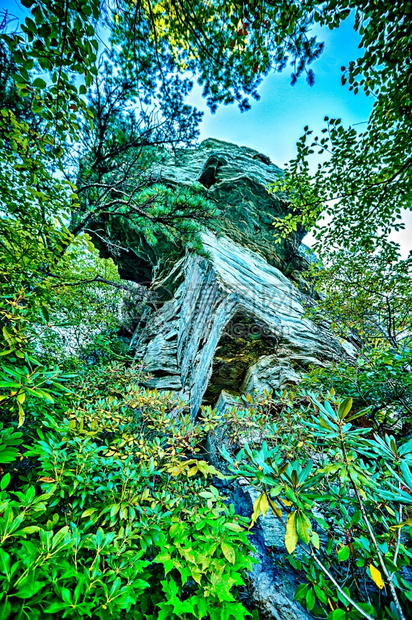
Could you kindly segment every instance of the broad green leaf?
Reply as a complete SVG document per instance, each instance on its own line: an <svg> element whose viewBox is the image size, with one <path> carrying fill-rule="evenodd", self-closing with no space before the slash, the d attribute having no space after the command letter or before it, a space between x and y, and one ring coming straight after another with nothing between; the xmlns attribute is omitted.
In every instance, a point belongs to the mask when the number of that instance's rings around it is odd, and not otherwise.
<svg viewBox="0 0 412 620"><path fill-rule="evenodd" d="M231 522L224 524L224 527L232 531L239 532L244 530L239 524Z"/></svg>
<svg viewBox="0 0 412 620"><path fill-rule="evenodd" d="M343 546L338 552L338 560L342 562L347 560L349 558L350 554L350 548L347 546Z"/></svg>
<svg viewBox="0 0 412 620"><path fill-rule="evenodd" d="M230 545L224 542L221 543L221 548L224 555L228 561L232 564L234 564L236 559L236 553L234 548Z"/></svg>
<svg viewBox="0 0 412 620"><path fill-rule="evenodd" d="M43 89L46 87L46 83L43 79L39 78L36 78L33 82L33 86L37 88Z"/></svg>
<svg viewBox="0 0 412 620"><path fill-rule="evenodd" d="M31 534L41 530L39 529L42 529L38 526L27 526L23 528L19 531L23 534Z"/></svg>
<svg viewBox="0 0 412 620"><path fill-rule="evenodd" d="M52 549L54 549L60 545L60 544L65 538L69 531L69 526L65 526L59 530L53 537L52 544ZM67 545L67 540L66 543Z"/></svg>
<svg viewBox="0 0 412 620"><path fill-rule="evenodd" d="M331 616L331 620L343 620L347 615L345 610L341 609L336 609L332 612Z"/></svg>
<svg viewBox="0 0 412 620"><path fill-rule="evenodd" d="M7 574L9 572L10 568L10 555L0 548L0 570L3 574Z"/></svg>
<svg viewBox="0 0 412 620"><path fill-rule="evenodd" d="M88 509L87 509L82 513L81 518L85 518L93 514L93 513L97 511L97 508L90 508Z"/></svg>
<svg viewBox="0 0 412 620"><path fill-rule="evenodd" d="M285 541L285 545L289 554L293 553L297 545L298 541L298 536L296 528L295 518L296 514L296 510L288 515L286 528Z"/></svg>
<svg viewBox="0 0 412 620"><path fill-rule="evenodd" d="M307 592L306 597L306 602L308 610L310 611L314 608L316 599L314 591L311 587Z"/></svg>
<svg viewBox="0 0 412 620"><path fill-rule="evenodd" d="M340 404L338 412L339 417L341 420L345 418L349 413L352 407L353 401L354 400L350 397L348 398L347 398Z"/></svg>
<svg viewBox="0 0 412 620"><path fill-rule="evenodd" d="M0 445L0 464L4 464L9 463L15 461L18 455L18 450L15 448L8 448L10 447L4 448L4 447Z"/></svg>
<svg viewBox="0 0 412 620"><path fill-rule="evenodd" d="M311 523L309 519L305 514L301 512L297 512L295 519L296 524L296 528L298 535L305 544L309 543L311 537L312 529Z"/></svg>
<svg viewBox="0 0 412 620"><path fill-rule="evenodd" d="M0 489L3 490L7 487L10 481L11 477L10 473L7 473L3 475L0 482ZM1 459L1 449L0 451L0 461Z"/></svg>
<svg viewBox="0 0 412 620"><path fill-rule="evenodd" d="M191 574L194 580L199 584L200 584L202 576L202 571L199 569L195 567L189 567L190 569Z"/></svg>
<svg viewBox="0 0 412 620"><path fill-rule="evenodd" d="M320 543L319 534L318 536L317 532L312 532L311 541L313 545L316 549L319 549L320 547Z"/></svg>
<svg viewBox="0 0 412 620"><path fill-rule="evenodd" d="M295 592L294 598L296 599L294 600L301 600L306 597L306 593L309 586L308 584L304 583L303 583L299 585Z"/></svg>

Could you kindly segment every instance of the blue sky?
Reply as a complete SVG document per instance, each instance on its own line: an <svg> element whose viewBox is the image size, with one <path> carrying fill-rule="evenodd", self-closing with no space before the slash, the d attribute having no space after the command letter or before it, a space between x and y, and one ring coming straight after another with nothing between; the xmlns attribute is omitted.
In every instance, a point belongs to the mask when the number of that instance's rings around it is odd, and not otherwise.
<svg viewBox="0 0 412 620"><path fill-rule="evenodd" d="M201 89L196 85L188 101L205 112L201 129L201 140L212 137L251 147L268 155L275 164L281 167L296 154L295 144L303 133L303 129L306 124L318 134L324 125L324 116L341 118L344 125L356 125L360 131L365 126L371 110L373 101L360 92L355 96L347 87L341 85L341 66L358 57L363 52L358 48L360 37L353 29L350 17L339 28L332 31L326 28L318 28L313 31L325 45L324 53L311 66L315 73L316 78L314 87L309 87L303 75L292 88L290 82L292 69L286 68L282 73L269 75L262 84L259 90L261 98L258 102L253 101L251 110L242 114L236 106L220 107L215 114L211 114L201 96ZM412 247L412 212L403 213L406 230L391 234L391 238L401 244L402 254L405 259ZM311 245L313 236L309 235L305 238L305 243ZM314 154L312 161L314 171L318 160Z"/></svg>
<svg viewBox="0 0 412 620"><path fill-rule="evenodd" d="M323 119L325 115L342 118L344 124L362 123L368 119L373 102L362 93L354 94L340 84L341 66L359 56L358 42L359 38L353 29L350 21L346 20L339 29L332 31L326 28L313 30L326 45L322 56L311 65L316 75L315 85L311 88L307 83L303 74L293 88L290 84L292 70L289 66L281 73L269 75L259 87L260 101L256 102L252 100L252 110L242 113L233 105L219 108L216 114L211 114L201 96L201 88L195 87L189 101L205 112L201 130L201 139L213 137L248 146L257 149L270 156L275 164L282 166L295 155L295 143L302 134L304 125L308 125L317 132L324 126Z"/></svg>

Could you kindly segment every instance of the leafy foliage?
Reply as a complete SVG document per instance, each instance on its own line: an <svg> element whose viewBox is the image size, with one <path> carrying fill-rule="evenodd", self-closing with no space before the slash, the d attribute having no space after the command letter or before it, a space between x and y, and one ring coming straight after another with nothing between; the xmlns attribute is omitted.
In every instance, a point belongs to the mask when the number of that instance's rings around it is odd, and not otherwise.
<svg viewBox="0 0 412 620"><path fill-rule="evenodd" d="M30 99L32 113L39 116L43 120L45 132L50 132L51 144L55 155L59 156L62 152L62 140L67 133L74 133L78 129L77 110L81 110L85 115L89 116L86 103L81 96L92 83L97 71L96 67L98 43L95 34L95 25L100 13L99 3L95 1L85 3L80 0L69 4L55 0L38 1L26 0L21 4L31 10L22 25L22 32L7 32L1 36L11 53L17 71L13 76L20 97ZM78 85L73 82L73 78L81 75L85 83ZM40 77L32 70L38 70L45 78Z"/></svg>
<svg viewBox="0 0 412 620"><path fill-rule="evenodd" d="M355 28L361 36L362 55L342 68L342 82L357 94L360 89L374 98L373 108L365 130L359 131L353 127L345 127L340 119L326 117L322 135L313 137L308 125L297 145L297 157L287 165L285 177L277 186L287 193L291 211L284 220L275 220L276 235L281 236L300 227L314 232L316 239L314 248L321 260L312 264L309 275L320 298L316 308L310 307L307 314L319 322L325 321L341 337L349 338L356 347L351 360L343 360L332 369L312 373L312 385L334 386L340 393L351 394L359 404L372 406L370 415L374 426L393 430L398 424L409 424L411 409L410 362L410 257L400 260L399 246L388 240L390 233L404 228L401 215L411 207L411 168L410 147L412 130L407 110L410 105L410 86L405 51L411 38L409 9L404 3L354 2L344 0L337 3L327 3L318 15L319 23L334 28L353 10ZM310 173L310 160L314 152L324 157L314 174Z"/></svg>
<svg viewBox="0 0 412 620"><path fill-rule="evenodd" d="M246 529L271 510L283 524L290 563L305 579L295 596L317 618L404 618L412 594L408 572L410 564L412 465L410 440L401 436L410 423L410 260L402 261L386 238L410 203L409 7L400 2L261 2L121 2L22 0L27 13L20 32L12 32L5 17L0 44L0 265L1 304L0 427L0 615L4 618L80 617L113 618L240 618L250 615L236 597L253 563ZM323 46L307 33L314 22L335 29L353 10L365 53L344 69L343 82L377 97L366 132L343 127L339 119L328 119L322 137L311 140L308 127L281 185L291 204L291 216L277 224L281 233L316 225L323 263L311 266L321 303L307 310L315 320L327 320L339 336L349 338L361 352L357 360L344 360L331 368L313 371L298 394L245 396L242 404L221 415L207 407L196 424L172 395L143 389L144 372L118 338L126 304L145 306L141 287L122 282L113 261L99 257L90 235L106 257L124 251L114 229L136 230L146 254L164 239L176 245L191 242L197 251L200 226L214 222L216 211L195 188L183 192L160 183L156 175L164 149L194 142L201 115L184 102L192 86L188 71L201 81L210 108L235 101L246 111L264 74L293 62L292 84L304 71L311 86L315 75L307 66L320 55ZM210 431L231 437L225 454L234 475L248 480L259 493L250 519L238 518L209 478L222 475L199 456L200 446ZM315 148L330 155L312 178L308 158ZM100 54L98 28L104 26L108 49ZM330 227L318 225L324 213L333 219Z"/></svg>
<svg viewBox="0 0 412 620"><path fill-rule="evenodd" d="M310 269L310 277L321 298L317 304L308 306L307 313L315 322L326 323L341 338L349 339L355 346L351 353L351 359L344 359L330 368L313 370L307 385L318 386L320 381L324 388L335 388L337 392L352 396L360 406L372 405L370 416L376 430L380 425L390 431L402 424L407 428L411 413L411 374L410 369L411 357L410 344L411 318L410 277L411 259L402 260L395 245L391 243L385 243L380 250L375 252L356 251L344 251L336 257L336 262L327 266L319 262L313 262Z"/></svg>
<svg viewBox="0 0 412 620"><path fill-rule="evenodd" d="M117 617L232 618L249 614L234 596L235 589L244 584L240 573L253 564L248 552L252 549L244 528L247 520L235 516L233 506L228 507L208 477L219 473L196 455L197 445L205 432L192 424L179 403L169 395L141 389L142 367L118 365L100 367L66 378L70 386L67 397L61 395L57 404L51 396L52 390L40 388L45 383L58 383L65 377L52 375L43 367L37 367L35 388L3 383L3 388L12 388L11 397L2 400L2 408L13 414L13 402L19 403L21 394L44 399L45 404L35 415L39 421L36 426L23 427L25 433L0 428L0 461L7 470L1 479L0 528L1 611L4 618L43 617ZM30 360L26 342L20 335L17 350ZM23 440L31 442L23 448Z"/></svg>
<svg viewBox="0 0 412 620"><path fill-rule="evenodd" d="M113 35L115 43L124 45L120 55L120 62L126 74L131 76L144 67L147 76L147 86L153 86L149 76L158 76L163 86L165 102L173 102L174 80L167 80L168 73L177 70L190 72L198 76L199 83L203 85L203 95L212 111L221 103L227 104L237 101L242 112L250 108L249 95L258 100L257 88L263 76L273 69L281 72L290 60L294 67L293 81L306 70L308 80L312 86L314 76L313 71L305 69L307 65L319 56L323 49L323 44L317 42L316 37L308 36L309 25L313 22L316 3L309 2L302 5L288 0L275 4L263 1L248 3L227 1L180 3L162 0L157 2L143 2L135 6L127 2L120 4L114 16ZM143 55L140 44L143 39L147 43Z"/></svg>
<svg viewBox="0 0 412 620"><path fill-rule="evenodd" d="M358 250L374 250L389 233L402 227L400 220L402 209L409 210L411 199L411 164L410 151L411 129L410 118L407 111L410 106L410 92L408 62L405 53L411 37L409 9L403 2L395 2L389 6L383 2L355 2L344 0L340 2L327 3L318 15L319 23L334 29L354 10L354 25L361 37L360 47L364 53L357 59L350 62L348 67L342 67L342 81L356 94L362 88L366 95L374 95L374 105L365 131L357 132L353 126L345 128L340 119L325 117L326 127L322 130L323 136L311 138L312 131L306 126L304 136L299 140L297 156L288 166L284 185L290 192L293 211L284 226L284 231L300 222L309 230L314 224L319 247L326 255L332 248L352 247ZM309 173L309 157L316 151L326 154L326 160L319 165L314 175ZM323 226L321 218L326 215L332 221L331 225ZM275 224L283 228L281 221Z"/></svg>
<svg viewBox="0 0 412 620"><path fill-rule="evenodd" d="M397 443L394 437L373 435L368 424L359 426L356 421L364 420L366 410L353 411L351 397L344 400L336 398L332 391L325 402L302 390L296 394L285 392L272 400L270 394L263 398L255 397L258 409L266 403L272 415L267 415L266 442L250 440L236 455L224 448L222 452L234 474L247 480L260 493L254 504L252 524L270 508L285 528L285 544L292 566L306 578L296 591L296 597L315 617L339 618L380 617L381 612L392 618L403 618L412 596L411 586L405 569L411 562L410 540L411 534L410 525L412 445L410 440ZM284 416L294 421L285 425ZM249 415L254 415L254 404Z"/></svg>

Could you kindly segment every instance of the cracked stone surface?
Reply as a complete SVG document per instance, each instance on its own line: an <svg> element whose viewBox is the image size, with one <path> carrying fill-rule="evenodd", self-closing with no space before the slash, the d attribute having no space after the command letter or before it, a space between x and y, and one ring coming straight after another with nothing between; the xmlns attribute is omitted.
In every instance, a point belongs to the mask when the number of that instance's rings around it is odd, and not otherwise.
<svg viewBox="0 0 412 620"><path fill-rule="evenodd" d="M178 269L162 286L170 286L172 298L147 318L145 326L136 333L133 342L137 357L143 360L153 377L149 383L151 387L176 391L190 400L192 415L196 416L212 378L217 376L223 388L243 393L255 389L279 389L298 380L300 373L311 364L321 364L351 352L350 345L343 346L330 332L315 325L304 316L303 296L296 286L278 269L269 263L259 254L243 247L228 237L206 232L201 235L208 258L188 252ZM173 279L182 281L174 292Z"/></svg>

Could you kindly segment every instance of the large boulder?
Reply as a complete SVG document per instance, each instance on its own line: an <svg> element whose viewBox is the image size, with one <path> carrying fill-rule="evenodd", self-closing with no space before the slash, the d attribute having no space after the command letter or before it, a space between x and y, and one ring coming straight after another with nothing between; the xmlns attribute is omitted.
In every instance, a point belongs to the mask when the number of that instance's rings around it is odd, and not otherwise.
<svg viewBox="0 0 412 620"><path fill-rule="evenodd" d="M178 251L172 243L169 248L160 242L157 256L139 251L140 239L134 243L132 231L127 230L127 242L135 258L135 274L152 281L160 294L161 304L145 314L132 341L137 357L143 360L152 377L149 383L151 387L176 391L190 400L192 415L196 415L202 403L215 405L222 390L237 393L266 389L278 389L297 381L309 365L323 364L352 352L350 345L340 342L324 327L316 326L304 316L304 303L310 300L305 293L301 275L311 258L306 247L301 244L302 231L297 231L281 244L274 241L273 218L286 216L287 203L282 195L269 193L268 186L279 178L283 172L265 156L252 149L208 138L198 149L184 149L174 152L166 151L153 170L153 175L166 185L184 188L201 185L205 194L217 204L221 212L219 233L204 230L202 236L202 256L187 247ZM163 278L157 278L160 263Z"/></svg>
<svg viewBox="0 0 412 620"><path fill-rule="evenodd" d="M150 157L155 159L146 174L148 184L157 183L182 192L194 189L217 206L220 212L217 224L222 233L240 245L260 253L267 261L292 277L299 279L299 274L307 261L299 249L304 230L299 230L280 243L275 243L272 224L274 216L283 217L288 213L288 205L281 193L268 193L268 186L284 173L265 156L252 149L208 138L196 149L158 149L154 157L152 150ZM88 228L103 255L113 257L123 278L147 285L167 273L184 255L187 248L175 238L172 244L170 238L159 230L156 234L156 245L151 244L141 226L135 226L132 219L106 214Z"/></svg>
<svg viewBox="0 0 412 620"><path fill-rule="evenodd" d="M271 264L283 270L287 268L290 272L301 269L303 265L299 247L304 233L303 229L299 229L287 239L280 243L274 241L273 217L284 217L288 212L288 204L281 193L268 193L269 184L276 182L283 174L282 170L272 163L268 157L252 149L214 139L207 139L200 144L199 148L181 150L174 153L166 152L159 163L153 167L153 173L163 183L172 187L203 187L205 195L220 208L219 226L223 233L238 244L259 253Z"/></svg>

